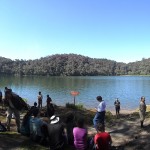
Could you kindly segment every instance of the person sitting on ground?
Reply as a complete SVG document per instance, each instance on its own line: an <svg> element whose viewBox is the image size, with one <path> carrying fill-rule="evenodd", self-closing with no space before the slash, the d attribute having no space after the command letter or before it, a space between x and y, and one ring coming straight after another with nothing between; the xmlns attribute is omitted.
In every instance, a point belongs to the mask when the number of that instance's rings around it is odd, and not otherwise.
<svg viewBox="0 0 150 150"><path fill-rule="evenodd" d="M43 121L43 120L39 118L38 113L39 115L39 109L37 108L36 107L32 113L33 113L33 118L30 119L30 137L32 141L42 143L42 141L44 138L44 136L41 130L43 125L46 125L47 123Z"/></svg>
<svg viewBox="0 0 150 150"><path fill-rule="evenodd" d="M30 120L32 117L32 109L30 109L25 115L23 118L22 124L21 125L20 132L21 134L26 136L30 136Z"/></svg>
<svg viewBox="0 0 150 150"><path fill-rule="evenodd" d="M115 102L114 102L116 113L117 118L118 117L120 112L120 102L118 98L117 98Z"/></svg>
<svg viewBox="0 0 150 150"><path fill-rule="evenodd" d="M30 110L36 108L37 108L37 101L36 103L35 101L33 106L31 106Z"/></svg>
<svg viewBox="0 0 150 150"><path fill-rule="evenodd" d="M84 119L82 118L78 118L77 123L77 127L74 127L73 130L74 141L74 145L77 150L87 150L87 130L84 126Z"/></svg>
<svg viewBox="0 0 150 150"><path fill-rule="evenodd" d="M49 145L50 149L59 150L65 150L66 143L67 139L66 140L66 135L64 127L64 125L61 121L60 123L60 119L57 115L57 118L54 114L50 119L50 124L48 124L47 128L48 132L47 137L48 135Z"/></svg>
<svg viewBox="0 0 150 150"><path fill-rule="evenodd" d="M65 124L66 128L67 136L68 144L72 146L74 146L74 141L73 132L73 128L76 127L75 118L74 114L73 113L69 113L66 118L65 122L66 126Z"/></svg>
<svg viewBox="0 0 150 150"><path fill-rule="evenodd" d="M112 142L111 137L109 133L105 132L105 128L103 124L99 123L97 125L98 132L94 137L94 142L96 150L110 150L111 148L111 144Z"/></svg>

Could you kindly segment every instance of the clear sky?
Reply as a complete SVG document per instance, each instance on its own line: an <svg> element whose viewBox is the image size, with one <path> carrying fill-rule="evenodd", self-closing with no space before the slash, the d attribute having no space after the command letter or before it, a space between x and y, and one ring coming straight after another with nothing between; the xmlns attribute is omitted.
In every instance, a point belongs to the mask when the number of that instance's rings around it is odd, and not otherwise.
<svg viewBox="0 0 150 150"><path fill-rule="evenodd" d="M105 58L121 62L126 62L126 63L135 61L150 57L150 0L0 0L0 56L13 59L35 59L55 54L67 54L72 53L79 54L93 58Z"/></svg>

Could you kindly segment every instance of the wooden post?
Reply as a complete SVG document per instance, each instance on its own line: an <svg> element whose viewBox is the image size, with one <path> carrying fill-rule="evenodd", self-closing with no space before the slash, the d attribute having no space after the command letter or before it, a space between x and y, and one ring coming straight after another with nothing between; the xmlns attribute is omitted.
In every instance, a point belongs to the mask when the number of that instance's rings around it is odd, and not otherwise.
<svg viewBox="0 0 150 150"><path fill-rule="evenodd" d="M75 105L75 95L74 97L74 107Z"/></svg>
<svg viewBox="0 0 150 150"><path fill-rule="evenodd" d="M74 107L75 105L75 96L79 95L79 92L77 91L71 91L71 95L74 96Z"/></svg>

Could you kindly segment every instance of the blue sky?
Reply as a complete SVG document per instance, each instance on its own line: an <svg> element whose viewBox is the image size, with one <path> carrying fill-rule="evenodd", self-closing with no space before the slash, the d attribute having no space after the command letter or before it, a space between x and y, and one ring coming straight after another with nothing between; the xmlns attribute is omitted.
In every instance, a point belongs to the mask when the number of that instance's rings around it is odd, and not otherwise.
<svg viewBox="0 0 150 150"><path fill-rule="evenodd" d="M150 0L0 0L0 56L13 59L35 59L55 54L73 53L91 57L94 58L105 58L121 62L126 62L126 63L135 61L150 57L150 6Z"/></svg>

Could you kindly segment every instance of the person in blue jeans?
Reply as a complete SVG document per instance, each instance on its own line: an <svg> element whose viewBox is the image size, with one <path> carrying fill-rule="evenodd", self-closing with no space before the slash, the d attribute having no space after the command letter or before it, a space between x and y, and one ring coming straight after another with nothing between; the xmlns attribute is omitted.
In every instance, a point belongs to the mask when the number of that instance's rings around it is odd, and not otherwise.
<svg viewBox="0 0 150 150"><path fill-rule="evenodd" d="M94 127L97 128L97 124L99 123L104 124L105 118L105 113L106 105L104 99L103 101L101 96L97 96L96 98L99 103L98 107L94 109L98 110L97 111L93 120Z"/></svg>

